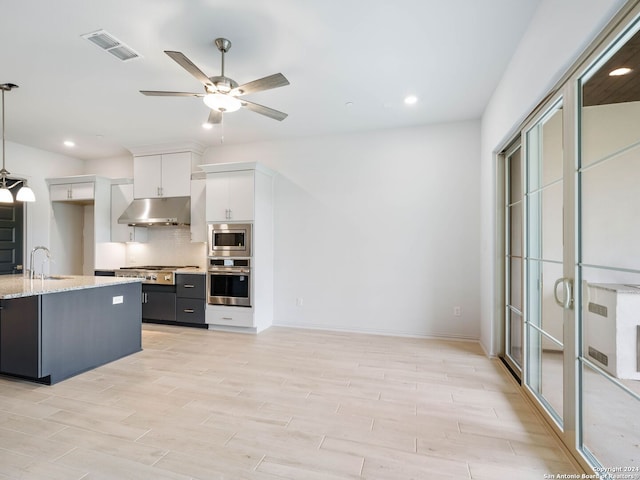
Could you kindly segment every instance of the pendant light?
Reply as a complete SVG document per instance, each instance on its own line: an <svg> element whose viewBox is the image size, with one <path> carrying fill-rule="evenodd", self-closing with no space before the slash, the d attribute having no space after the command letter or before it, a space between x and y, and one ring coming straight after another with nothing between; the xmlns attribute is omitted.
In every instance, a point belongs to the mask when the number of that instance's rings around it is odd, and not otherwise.
<svg viewBox="0 0 640 480"><path fill-rule="evenodd" d="M34 193L32 190L24 179L19 179L10 185L7 185L7 178L11 173L5 169L5 160L6 156L5 151L5 114L4 103L5 91L9 91L19 86L10 83L0 84L0 89L2 92L2 168L0 171L0 203L13 203L14 201L13 196L10 190L21 183L22 187L18 191L16 197L17 200L23 202L35 202L35 197Z"/></svg>

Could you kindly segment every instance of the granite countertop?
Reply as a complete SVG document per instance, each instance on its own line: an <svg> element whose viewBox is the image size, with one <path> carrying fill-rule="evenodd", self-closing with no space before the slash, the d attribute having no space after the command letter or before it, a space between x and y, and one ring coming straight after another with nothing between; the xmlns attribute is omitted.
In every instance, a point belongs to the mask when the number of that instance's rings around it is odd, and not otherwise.
<svg viewBox="0 0 640 480"><path fill-rule="evenodd" d="M31 279L21 274L17 275L4 275L0 276L0 299L7 299L75 290L89 288L93 288L118 284L140 282L142 279L134 278L110 277L96 276L56 275L43 279L37 278Z"/></svg>
<svg viewBox="0 0 640 480"><path fill-rule="evenodd" d="M182 268L176 269L176 274L200 274L204 275L206 272L206 270L201 268L195 267L184 267L186 268Z"/></svg>
<svg viewBox="0 0 640 480"><path fill-rule="evenodd" d="M200 274L204 275L206 272L206 268L194 267L183 267L179 268L173 269L176 274ZM121 271L121 268L96 268L95 272L96 271L107 272L114 272ZM138 266L125 267L128 269L133 269L138 268L141 270L145 270L145 266L136 267Z"/></svg>

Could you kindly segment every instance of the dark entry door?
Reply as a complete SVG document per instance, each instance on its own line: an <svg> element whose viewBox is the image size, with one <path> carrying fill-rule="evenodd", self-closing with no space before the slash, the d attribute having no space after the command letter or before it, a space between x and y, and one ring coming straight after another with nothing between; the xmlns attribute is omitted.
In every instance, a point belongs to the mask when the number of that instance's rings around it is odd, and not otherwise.
<svg viewBox="0 0 640 480"><path fill-rule="evenodd" d="M24 219L22 202L15 202L12 204L0 204L0 274L7 274L22 273L23 269L23 223ZM7 180L7 185L14 182L10 180ZM15 191L13 191L14 198L15 200Z"/></svg>

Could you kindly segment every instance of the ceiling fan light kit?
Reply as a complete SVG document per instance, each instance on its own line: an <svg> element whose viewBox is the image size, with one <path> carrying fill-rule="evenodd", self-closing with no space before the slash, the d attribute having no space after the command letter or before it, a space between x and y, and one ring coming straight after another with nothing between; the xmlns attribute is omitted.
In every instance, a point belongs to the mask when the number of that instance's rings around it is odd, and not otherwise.
<svg viewBox="0 0 640 480"><path fill-rule="evenodd" d="M241 101L234 97L229 95L219 93L207 94L203 99L204 103L210 108L218 111L222 113L236 111L241 108Z"/></svg>
<svg viewBox="0 0 640 480"><path fill-rule="evenodd" d="M10 204L14 202L13 196L10 189L22 184L16 195L16 200L23 202L35 202L35 195L31 188L27 186L27 181L23 179L17 179L11 185L7 185L7 177L12 174L6 170L5 165L6 156L5 151L5 112L4 103L5 91L10 91L14 88L19 88L16 84L9 83L0 84L0 89L2 92L2 168L0 171L0 203L6 203Z"/></svg>
<svg viewBox="0 0 640 480"><path fill-rule="evenodd" d="M231 42L223 38L217 38L214 42L221 54L221 75L209 77L181 52L173 51L164 52L194 77L203 84L205 93L178 92L166 91L155 91L141 90L140 93L149 96L173 96L202 97L204 102L211 110L207 124L218 124L222 122L222 114L235 111L243 107L260 114L279 121L284 120L288 115L283 112L251 102L237 98L246 94L267 90L283 86L290 85L284 74L278 73L241 85L234 80L225 76L225 54L231 47Z"/></svg>

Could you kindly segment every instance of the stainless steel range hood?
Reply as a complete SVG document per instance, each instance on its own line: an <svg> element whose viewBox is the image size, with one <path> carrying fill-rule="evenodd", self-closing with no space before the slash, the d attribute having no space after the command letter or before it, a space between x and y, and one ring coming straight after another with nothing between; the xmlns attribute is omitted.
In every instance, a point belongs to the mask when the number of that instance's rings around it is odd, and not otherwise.
<svg viewBox="0 0 640 480"><path fill-rule="evenodd" d="M168 197L166 198L158 198L136 199L130 204L118 220L118 224L123 224L143 226L190 225L190 197Z"/></svg>

